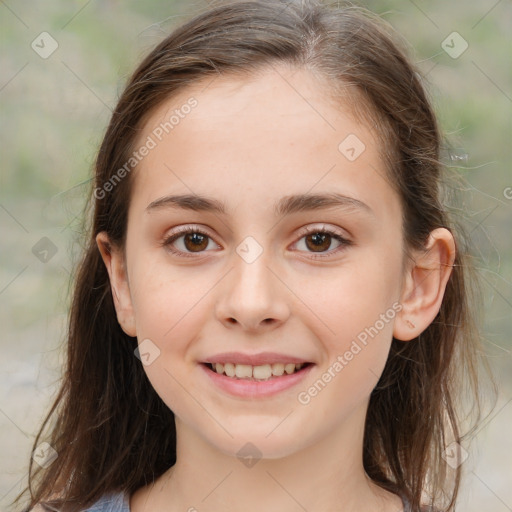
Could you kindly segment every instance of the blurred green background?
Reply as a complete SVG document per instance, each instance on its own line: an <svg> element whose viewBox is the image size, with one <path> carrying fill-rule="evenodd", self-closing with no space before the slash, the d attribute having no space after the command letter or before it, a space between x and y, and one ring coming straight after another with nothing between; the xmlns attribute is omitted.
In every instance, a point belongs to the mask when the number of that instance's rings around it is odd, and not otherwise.
<svg viewBox="0 0 512 512"><path fill-rule="evenodd" d="M94 157L119 93L131 71L141 58L179 23L206 7L206 2L112 0L27 2L0 1L1 74L0 85L1 120L0 227L1 231L0 274L0 323L2 327L0 373L0 508L4 510L25 484L31 446L39 425L55 393L62 365L62 347L69 296L69 277L80 248L81 215ZM496 407L482 427L464 468L467 477L461 493L460 509L469 512L485 509L496 512L512 510L512 448L509 431L512 420L512 248L511 225L512 201L512 37L512 4L510 0L469 2L368 0L358 3L383 16L404 38L414 59L428 79L428 87L443 128L455 147L444 158L467 182L463 205L468 213L464 221L470 233L482 279L485 304L484 346L500 389ZM455 59L441 45L452 32L458 32L469 47ZM47 31L59 47L44 59L32 48ZM39 52L50 51L53 41L45 36L46 45ZM43 261L37 247L49 250ZM454 51L461 48L462 40L456 40Z"/></svg>

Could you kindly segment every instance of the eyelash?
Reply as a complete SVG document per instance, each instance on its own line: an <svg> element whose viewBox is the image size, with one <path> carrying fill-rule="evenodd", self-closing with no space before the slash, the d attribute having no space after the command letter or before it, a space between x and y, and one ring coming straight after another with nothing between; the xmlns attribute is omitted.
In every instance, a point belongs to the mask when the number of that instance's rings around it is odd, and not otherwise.
<svg viewBox="0 0 512 512"><path fill-rule="evenodd" d="M311 253L313 259L318 259L330 257L334 253L340 252L348 246L352 245L352 242L335 232L325 228L305 228L299 233L300 237L299 240L310 234L326 234L330 236L341 244L339 247L326 253ZM190 226L188 227L180 228L175 232L167 237L162 241L161 245L165 247L172 253L181 257L194 257L192 253L187 253L177 250L172 247L172 243L183 236L189 234L200 234L205 236L212 240L214 239L206 232L198 227Z"/></svg>

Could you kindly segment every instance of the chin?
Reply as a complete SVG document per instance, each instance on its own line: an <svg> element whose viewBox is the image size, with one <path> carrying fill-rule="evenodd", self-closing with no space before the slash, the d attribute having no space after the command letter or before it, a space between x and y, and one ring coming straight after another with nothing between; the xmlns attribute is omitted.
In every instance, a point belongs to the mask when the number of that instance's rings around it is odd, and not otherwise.
<svg viewBox="0 0 512 512"><path fill-rule="evenodd" d="M208 437L208 442L218 450L229 456L238 458L243 462L244 460L275 459L279 459L293 455L303 449L305 444L304 431L300 432L292 431L284 428L280 436L276 430L269 435L270 429L264 429L248 428L244 430L230 431L234 438L228 438L224 435L221 439Z"/></svg>

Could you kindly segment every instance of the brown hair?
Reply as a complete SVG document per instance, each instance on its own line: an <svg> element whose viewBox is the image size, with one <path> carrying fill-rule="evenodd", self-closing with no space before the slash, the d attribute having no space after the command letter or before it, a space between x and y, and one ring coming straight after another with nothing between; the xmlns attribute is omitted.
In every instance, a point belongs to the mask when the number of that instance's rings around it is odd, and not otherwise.
<svg viewBox="0 0 512 512"><path fill-rule="evenodd" d="M143 123L160 104L199 80L220 74L247 74L279 62L311 70L329 84L333 99L349 90L358 95L359 112L381 138L390 181L402 198L404 245L409 249L423 247L431 230L440 227L450 228L456 239L457 255L440 310L432 324L416 339L406 343L393 339L385 369L371 396L365 427L363 459L366 474L381 487L408 498L415 512L423 500L451 512L455 504L461 471L448 469L442 457L447 442L463 440L457 403L463 375L467 376L472 403L480 407L477 384L477 346L479 339L472 303L477 298L470 286L468 252L460 232L455 230L439 187L444 169L440 156L442 137L419 74L389 26L374 14L351 4L339 6L318 1L271 1L220 2L177 28L148 54L129 80L112 115L95 163L95 190L101 189L129 159ZM129 173L106 194L91 194L92 224L88 229L86 250L78 268L70 312L66 366L59 392L33 444L38 446L48 425L52 425L48 441L59 455L47 469L35 468L31 459L29 477L30 507L43 501L61 510L75 510L91 504L106 492L125 490L132 492L156 479L176 462L174 416L153 389L134 350L138 341L126 335L118 324L108 276L95 241L96 234L105 230L113 243L124 246L132 177Z"/></svg>

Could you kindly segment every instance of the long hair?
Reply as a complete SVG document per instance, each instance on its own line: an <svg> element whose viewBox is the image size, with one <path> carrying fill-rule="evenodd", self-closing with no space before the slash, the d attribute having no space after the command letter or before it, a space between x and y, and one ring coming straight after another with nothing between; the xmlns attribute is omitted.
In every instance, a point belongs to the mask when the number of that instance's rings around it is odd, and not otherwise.
<svg viewBox="0 0 512 512"><path fill-rule="evenodd" d="M101 257L94 237L105 230L113 243L124 246L132 180L130 172L107 188L132 155L142 125L157 107L195 82L220 75L243 76L277 63L285 63L311 71L324 78L334 102L350 93L354 98L355 112L379 135L391 185L399 192L403 214L403 234L406 250L424 247L430 232L437 227L449 228L455 237L457 253L440 311L430 326L417 338L407 343L393 339L387 363L370 399L364 433L363 461L366 474L384 489L407 496L415 512L425 500L450 512L454 508L462 469L447 467L442 455L449 441L463 441L462 420L458 413L458 395L465 375L473 402L480 412L478 392L478 320L473 306L478 296L465 239L450 217L441 186L445 169L440 158L443 140L420 73L412 63L405 45L386 22L359 6L313 1L265 1L217 2L178 27L145 57L129 80L113 112L95 162L94 181L89 198L90 216L84 253L76 271L67 337L67 361L59 392L34 441L34 449L45 439L59 455L45 470L30 461L29 482L23 494L30 490L30 507L43 502L59 510L77 510L93 503L104 493L123 490L131 493L156 479L177 461L174 415L155 392L134 352L138 342L124 333L117 320L107 271Z"/></svg>

